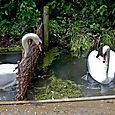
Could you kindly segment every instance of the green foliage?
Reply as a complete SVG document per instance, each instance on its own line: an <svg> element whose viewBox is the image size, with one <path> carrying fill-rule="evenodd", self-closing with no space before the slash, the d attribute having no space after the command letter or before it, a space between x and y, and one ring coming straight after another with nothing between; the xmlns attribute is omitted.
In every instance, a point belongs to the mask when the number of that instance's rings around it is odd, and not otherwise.
<svg viewBox="0 0 115 115"><path fill-rule="evenodd" d="M84 0L86 4L86 5L82 10L82 15L83 15L89 19L90 19L90 23L91 22L99 24L98 23L102 24L100 25L105 27L111 25L109 26L113 26L113 22L114 21L113 19L114 15L115 7L114 9L115 3L114 5L113 1L109 0L111 1L107 0L108 1L100 0ZM113 20L112 22L112 24L110 20Z"/></svg>
<svg viewBox="0 0 115 115"><path fill-rule="evenodd" d="M99 24L93 23L94 24L90 24L90 29L94 30L98 30L100 26Z"/></svg>
<svg viewBox="0 0 115 115"><path fill-rule="evenodd" d="M12 27L12 32L15 32L13 33L18 35L19 33L21 35L31 30L32 30L33 25L34 26L37 26L38 22L38 17L40 17L40 13L37 11L36 6L34 2L35 1L30 0L26 1L23 1L18 10L17 15L17 19L13 26Z"/></svg>
<svg viewBox="0 0 115 115"><path fill-rule="evenodd" d="M98 13L102 16L103 16L106 15L104 16L108 15L107 8L107 6L106 5L102 5L97 11L97 13Z"/></svg>
<svg viewBox="0 0 115 115"><path fill-rule="evenodd" d="M73 51L73 56L81 57L82 55L83 54L91 48L91 43L88 35L78 33L78 34L72 36L74 36L71 40L71 51Z"/></svg>
<svg viewBox="0 0 115 115"><path fill-rule="evenodd" d="M87 33L86 35L86 31L85 31L81 28L80 27L83 23L84 25L84 21L80 21L76 20L77 21L71 21L67 22L65 19L60 17L60 19L58 16L58 21L54 20L51 20L50 23L50 32L53 36L54 33L55 35L53 38L53 40L55 40L54 37L57 38L58 38L59 44L58 42L58 47L60 43L62 46L63 47L68 46L66 47L70 47L71 51L73 52L72 55L75 56L75 55L77 56L81 56L82 53L89 49L90 49L91 45L90 38L88 35ZM69 40L69 44L68 42Z"/></svg>
<svg viewBox="0 0 115 115"><path fill-rule="evenodd" d="M8 34L9 34L11 27L10 29L11 25L11 22L7 21L6 19L4 20L3 21L1 17L0 19L1 23L0 24L0 36L4 36Z"/></svg>
<svg viewBox="0 0 115 115"><path fill-rule="evenodd" d="M113 34L112 33L107 31L108 27L110 32L111 31L115 22L113 18L114 16L114 5L112 1L106 1L106 2L102 0L86 0L80 1L82 0L69 1L68 4L65 0L59 1L55 0L51 0L49 4L48 4L50 7L51 13L55 14L54 12L56 9L56 18L51 20L50 19L50 24L49 26L50 30L51 40L55 42L52 43L57 43L58 40L58 46L61 44L62 47L69 47L72 52L73 55L79 56L91 48L92 44L91 40L92 40L91 36L86 33L90 33L93 35L97 35L95 34L99 33L102 39L101 40L102 44L107 44L113 46L114 46ZM66 9L69 8L69 10ZM63 16L60 15L63 14ZM59 10L58 8L59 5ZM113 9L110 8L112 7Z"/></svg>
<svg viewBox="0 0 115 115"><path fill-rule="evenodd" d="M49 28L50 40L49 42L52 47L54 46L63 49L71 50L72 54L79 56L91 47L91 43L90 41L91 39L87 33L91 33L93 35L99 33L102 39L101 40L102 44L107 44L113 46L115 45L113 36L114 30L113 32L115 22L114 20L115 14L115 10L114 6L115 6L114 2L111 0L68 0L48 0L50 1L46 4L49 6L50 10L50 19ZM14 38L18 38L24 34L32 31L32 27L37 25L39 24L41 20L40 16L41 16L36 7L35 2L36 1L30 0L23 0L22 2L18 2L17 12L16 13L16 17L12 18L9 20L5 19L4 16L11 16L13 9L12 5L16 5L16 1L12 0L10 1L5 3L1 8L2 9L0 13L1 14L0 21L1 21L0 26L0 36L4 37L8 35L13 37ZM46 64L46 66L48 65L50 64Z"/></svg>
<svg viewBox="0 0 115 115"><path fill-rule="evenodd" d="M36 93L35 100L46 99L52 99L67 98L74 98L81 97L82 95L81 91L79 86L78 86L72 81L68 80L64 80L58 79L53 75L49 78L49 84L44 88L45 87L41 88L38 88L34 89L35 93Z"/></svg>
<svg viewBox="0 0 115 115"><path fill-rule="evenodd" d="M0 3L1 1L0 6L0 11L1 9L0 16L2 17L6 16L10 16L15 5L16 5L15 2L16 4L15 0L10 0L4 1L6 0L1 0ZM2 2L4 3L6 4L2 4Z"/></svg>
<svg viewBox="0 0 115 115"><path fill-rule="evenodd" d="M66 0L49 0L51 1L47 4L50 8L51 14L53 10L53 15L58 16L65 14L69 15L69 14L73 13L71 12L72 10L72 5L71 1L67 1L66 3Z"/></svg>
<svg viewBox="0 0 115 115"><path fill-rule="evenodd" d="M50 20L49 27L50 38L50 42L53 43L50 45L54 45L54 43L57 47L61 47L59 46L64 47L68 47L67 39L68 41L69 39L67 34L68 30L67 31L68 27L68 23L65 21L67 20L62 17L60 17L58 16L56 20Z"/></svg>
<svg viewBox="0 0 115 115"><path fill-rule="evenodd" d="M56 55L57 57L60 53L57 47L55 47L49 50L50 51L45 52L45 58L44 56L43 61L42 68L45 69L52 64L52 62L56 59Z"/></svg>
<svg viewBox="0 0 115 115"><path fill-rule="evenodd" d="M0 48L0 53L2 54L7 53L5 54L12 53L15 52L13 53L17 52L21 52L22 50L22 48L18 47L11 47L9 48Z"/></svg>
<svg viewBox="0 0 115 115"><path fill-rule="evenodd" d="M62 34L66 32L66 25L67 25L65 20L61 17L57 17L57 20L50 20L49 30L50 34L56 34L57 36L62 36ZM60 23L60 24L59 25L59 23ZM58 34L59 34L60 35L58 35Z"/></svg>
<svg viewBox="0 0 115 115"><path fill-rule="evenodd" d="M115 30L103 30L101 31L102 43L105 44L110 45L112 47L113 46L114 48L115 44Z"/></svg>
<svg viewBox="0 0 115 115"><path fill-rule="evenodd" d="M4 21L1 16L0 21L1 21L0 26L1 30L0 28L1 37L2 36L8 35L13 37L13 38L22 36L24 33L31 32L33 27L33 26L37 26L38 24L39 22L40 24L41 19L38 17L40 17L40 13L38 12L34 1L32 0L23 0L21 4L18 4L18 8L17 10L16 17L11 20L4 19ZM7 6L8 7L4 6L4 7L7 8L6 12L5 10L6 14L8 14L7 11L8 10L11 8L10 4L6 4Z"/></svg>

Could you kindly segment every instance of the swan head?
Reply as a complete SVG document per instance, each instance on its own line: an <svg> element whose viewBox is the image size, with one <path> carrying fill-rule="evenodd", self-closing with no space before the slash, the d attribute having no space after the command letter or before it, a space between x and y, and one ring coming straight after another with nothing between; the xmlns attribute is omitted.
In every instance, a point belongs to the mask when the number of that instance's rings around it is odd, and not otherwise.
<svg viewBox="0 0 115 115"><path fill-rule="evenodd" d="M103 48L103 54L107 54L105 53L108 52L110 49L111 48L107 45L106 44Z"/></svg>
<svg viewBox="0 0 115 115"><path fill-rule="evenodd" d="M110 50L110 47L107 45L106 44L103 48L102 53L103 51L103 62L105 62L107 56Z"/></svg>
<svg viewBox="0 0 115 115"><path fill-rule="evenodd" d="M22 37L22 45L24 49L25 53L24 52L24 57L26 57L28 52L29 52L29 49L28 40L32 39L38 47L40 51L42 51L42 47L41 44L42 46L42 41L37 34L31 33L29 33L25 35Z"/></svg>

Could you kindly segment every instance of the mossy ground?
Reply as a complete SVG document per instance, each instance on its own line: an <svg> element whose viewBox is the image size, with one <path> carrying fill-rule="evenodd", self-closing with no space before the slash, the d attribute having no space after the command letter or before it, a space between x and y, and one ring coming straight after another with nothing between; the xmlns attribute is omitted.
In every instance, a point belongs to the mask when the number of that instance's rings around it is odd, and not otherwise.
<svg viewBox="0 0 115 115"><path fill-rule="evenodd" d="M22 48L20 47L12 47L8 48L0 48L0 53L2 54L4 54L7 53L5 54L10 53L21 52L22 50Z"/></svg>
<svg viewBox="0 0 115 115"><path fill-rule="evenodd" d="M0 53L3 54L8 53L21 52L22 50L21 44L20 41L16 41L12 39L11 40L9 39L4 39L0 41Z"/></svg>

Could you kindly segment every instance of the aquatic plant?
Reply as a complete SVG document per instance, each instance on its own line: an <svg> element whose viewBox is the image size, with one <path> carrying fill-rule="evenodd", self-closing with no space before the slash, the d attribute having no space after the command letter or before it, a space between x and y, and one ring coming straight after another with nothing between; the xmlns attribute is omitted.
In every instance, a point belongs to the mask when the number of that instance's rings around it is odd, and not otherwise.
<svg viewBox="0 0 115 115"><path fill-rule="evenodd" d="M35 97L34 96L35 100L46 99L52 99L67 98L74 98L81 97L82 95L81 91L79 86L72 81L68 80L64 80L56 78L55 75L51 75L53 76L49 77L48 82L49 80L49 84L45 87L41 87L35 88L34 87Z"/></svg>

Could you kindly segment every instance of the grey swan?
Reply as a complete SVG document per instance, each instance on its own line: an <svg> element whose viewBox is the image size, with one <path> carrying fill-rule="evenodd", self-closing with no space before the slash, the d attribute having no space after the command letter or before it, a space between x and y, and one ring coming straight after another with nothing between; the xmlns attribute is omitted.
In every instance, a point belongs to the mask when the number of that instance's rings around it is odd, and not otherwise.
<svg viewBox="0 0 115 115"><path fill-rule="evenodd" d="M16 84L16 76L17 70L14 69L19 65L17 64L0 64L0 89L4 90L5 89ZM29 52L28 40L31 39L32 39L39 48L41 52L41 46L42 42L38 35L33 33L27 33L29 34L25 34L22 38L22 45L24 49L24 57L22 58L25 58L26 57L28 52Z"/></svg>

